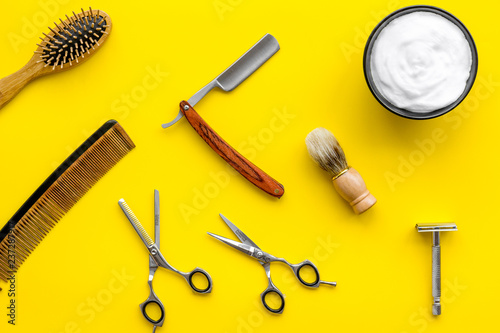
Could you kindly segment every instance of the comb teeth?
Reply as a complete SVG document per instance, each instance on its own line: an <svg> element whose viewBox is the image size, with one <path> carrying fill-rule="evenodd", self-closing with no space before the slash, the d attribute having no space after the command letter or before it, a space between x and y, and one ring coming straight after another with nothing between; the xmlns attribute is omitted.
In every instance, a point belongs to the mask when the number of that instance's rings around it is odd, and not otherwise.
<svg viewBox="0 0 500 333"><path fill-rule="evenodd" d="M0 279L7 280L8 276L15 272L47 234L57 223L89 189L135 146L123 129L116 121L108 121L67 159L56 170L33 194L10 220L0 231ZM8 247L11 239L15 239L15 249ZM13 253L13 249L15 254L15 260L8 261Z"/></svg>
<svg viewBox="0 0 500 333"><path fill-rule="evenodd" d="M89 54L101 45L111 28L111 23L108 16L103 12L98 10L92 10L89 6L89 10L85 11L82 8L81 13L73 12L73 16L69 17L66 14L66 20L59 19L60 24L54 22L55 28L49 27L50 33L47 34L43 33L44 37L36 52L40 54L40 58L37 62L44 62L46 67L51 66L53 70L67 66L72 66L75 58L84 58L84 54Z"/></svg>

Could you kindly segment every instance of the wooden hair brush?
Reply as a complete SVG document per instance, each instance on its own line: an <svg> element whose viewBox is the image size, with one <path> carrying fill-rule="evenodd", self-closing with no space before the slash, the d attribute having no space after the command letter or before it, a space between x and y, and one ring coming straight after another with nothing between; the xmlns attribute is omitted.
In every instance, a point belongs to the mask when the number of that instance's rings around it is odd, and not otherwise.
<svg viewBox="0 0 500 333"><path fill-rule="evenodd" d="M55 29L49 28L50 32L42 37L37 49L33 52L35 53L25 66L16 72L0 80L0 109L19 93L20 90L31 81L39 77L49 74L64 71L80 64L89 59L99 48L107 38L111 30L112 24L109 16L102 11L90 9L86 11L82 10L78 15L74 11L71 17L67 15L64 21L60 19L61 24L55 23Z"/></svg>
<svg viewBox="0 0 500 333"><path fill-rule="evenodd" d="M361 214L376 203L376 198L368 191L364 181L359 173L354 169L348 166L344 152L342 148L332 133L324 128L317 128L309 133L306 138L306 145L310 155L317 164L332 175L334 187L337 191L352 207L356 214Z"/></svg>
<svg viewBox="0 0 500 333"><path fill-rule="evenodd" d="M92 186L132 149L136 146L120 125L114 120L110 120L103 125L60 165L28 199L0 231L0 279L6 281L10 275L15 273L29 255L55 225Z"/></svg>

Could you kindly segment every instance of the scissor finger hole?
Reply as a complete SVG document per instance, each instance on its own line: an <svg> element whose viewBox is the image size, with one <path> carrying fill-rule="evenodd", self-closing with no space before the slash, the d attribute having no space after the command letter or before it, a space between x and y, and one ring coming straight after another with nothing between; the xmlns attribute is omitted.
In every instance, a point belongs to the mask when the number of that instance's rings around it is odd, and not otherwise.
<svg viewBox="0 0 500 333"><path fill-rule="evenodd" d="M194 271L189 277L189 282L191 286L195 291L200 293L208 291L211 287L209 277L204 273L200 271Z"/></svg>
<svg viewBox="0 0 500 333"><path fill-rule="evenodd" d="M284 307L284 299L282 295L277 292L273 290L267 290L262 296L262 301L267 310L268 310L274 313L280 313L283 311Z"/></svg>
<svg viewBox="0 0 500 333"><path fill-rule="evenodd" d="M163 309L157 302L153 301L148 301L143 308L143 313L147 320L154 324L156 324L162 321L164 316L164 311Z"/></svg>
<svg viewBox="0 0 500 333"><path fill-rule="evenodd" d="M304 264L299 268L297 272L297 276L300 282L307 286L315 286L319 281L319 274L316 268L310 264Z"/></svg>

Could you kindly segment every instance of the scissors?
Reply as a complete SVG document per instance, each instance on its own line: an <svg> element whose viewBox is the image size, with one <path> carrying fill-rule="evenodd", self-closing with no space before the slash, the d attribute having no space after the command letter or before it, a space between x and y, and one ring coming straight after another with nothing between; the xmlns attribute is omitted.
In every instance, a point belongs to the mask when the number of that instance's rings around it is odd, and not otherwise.
<svg viewBox="0 0 500 333"><path fill-rule="evenodd" d="M212 287L212 280L209 274L204 270L197 267L190 272L181 272L170 265L166 260L160 251L160 222L159 199L159 193L156 189L154 192L154 202L155 242L151 239L135 215L126 203L124 199L120 199L118 203L147 248L150 254L149 259L149 276L148 283L150 290L150 295L144 302L140 304L140 308L144 317L155 326L153 328L153 333L157 330L155 329L162 326L165 318L165 312L163 304L154 292L152 282L156 271L158 267L162 267L177 273L183 277L194 291L201 294L211 293ZM150 317L146 310L149 304L156 304L161 311L160 318L156 320ZM193 282L193 277L197 274L201 274L207 279L207 287L202 289L198 288Z"/></svg>
<svg viewBox="0 0 500 333"><path fill-rule="evenodd" d="M227 225L239 239L242 243L223 237L214 234L209 232L209 235L230 246L258 260L265 270L269 283L268 287L261 294L261 300L265 308L269 311L276 314L280 314L284 311L285 301L284 296L272 281L270 271L270 262L282 262L289 266L300 283L307 287L314 288L318 288L322 284L336 286L337 282L328 282L320 280L318 269L316 267L311 261L307 260L297 264L291 264L285 259L276 257L262 250L247 236L229 220L221 214L219 214ZM301 270L305 267L311 267L315 274L315 280L312 282L305 281L301 276ZM278 295L280 299L280 305L278 308L272 307L266 302L266 296L270 293L274 293Z"/></svg>

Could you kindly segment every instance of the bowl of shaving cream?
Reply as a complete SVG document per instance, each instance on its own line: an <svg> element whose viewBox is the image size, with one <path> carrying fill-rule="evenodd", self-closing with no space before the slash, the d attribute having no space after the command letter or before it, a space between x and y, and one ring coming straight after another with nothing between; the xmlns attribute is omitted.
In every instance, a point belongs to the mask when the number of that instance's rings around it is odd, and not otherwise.
<svg viewBox="0 0 500 333"><path fill-rule="evenodd" d="M400 116L412 119L428 119L440 116L450 111L460 104L470 91L476 78L478 63L477 49L470 33L461 21L447 11L431 6L418 5L402 8L390 14L377 25L368 39L364 52L363 66L366 82L374 97L388 110Z"/></svg>

